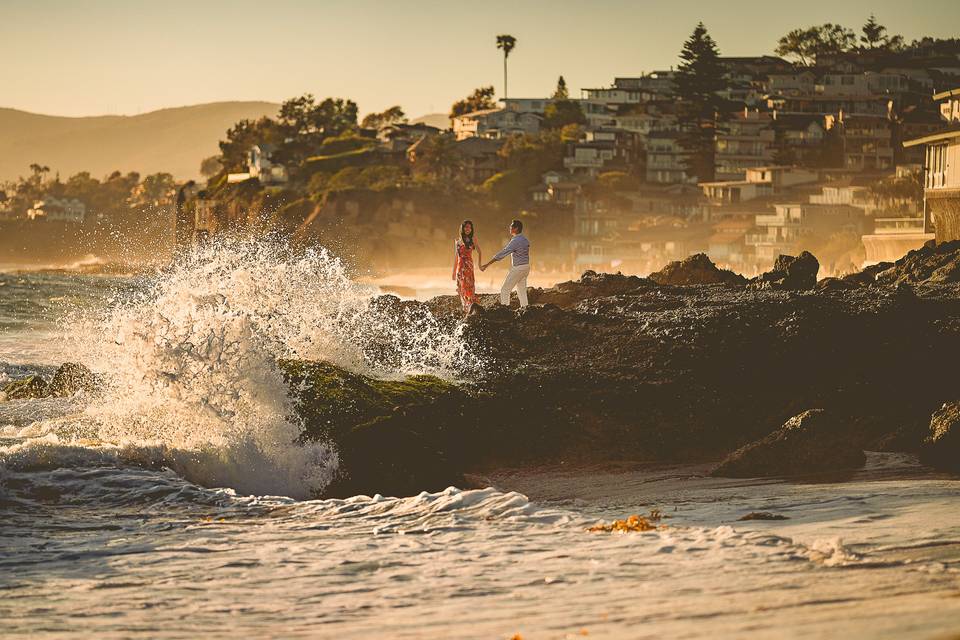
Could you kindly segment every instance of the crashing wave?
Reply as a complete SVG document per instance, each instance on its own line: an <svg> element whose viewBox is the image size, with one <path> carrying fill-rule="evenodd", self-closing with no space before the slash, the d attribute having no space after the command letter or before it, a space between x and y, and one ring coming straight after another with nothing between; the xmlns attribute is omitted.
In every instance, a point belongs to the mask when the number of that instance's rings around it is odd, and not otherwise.
<svg viewBox="0 0 960 640"><path fill-rule="evenodd" d="M350 280L342 262L324 249L295 254L285 247L263 242L225 241L184 257L170 269L140 283L132 293L117 298L108 310L95 316L74 316L65 321L63 335L76 359L106 376L107 392L87 402L76 416L44 422L35 436L53 439L30 445L47 451L82 441L98 443L90 453L95 459L134 461L140 454L151 460L157 455L189 479L208 486L229 486L243 492L280 494L303 498L318 494L332 480L338 465L337 453L329 442L297 443L301 429L276 360L286 358L328 361L346 369L381 376L427 373L448 377L477 363L466 350L457 325L444 325L422 308L393 308L374 299L372 291ZM1 454L12 462L13 450Z"/></svg>

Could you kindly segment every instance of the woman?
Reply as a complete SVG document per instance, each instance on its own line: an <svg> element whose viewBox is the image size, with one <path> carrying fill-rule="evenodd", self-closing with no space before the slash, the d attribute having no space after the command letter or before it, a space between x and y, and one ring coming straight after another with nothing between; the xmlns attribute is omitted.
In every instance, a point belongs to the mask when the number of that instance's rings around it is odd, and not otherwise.
<svg viewBox="0 0 960 640"><path fill-rule="evenodd" d="M452 277L457 283L457 291L463 305L465 316L469 314L473 305L476 301L474 270L472 255L473 250L477 251L478 260L482 262L482 257L479 246L474 237L474 229L472 221L465 220L460 224L459 237L455 242L455 259Z"/></svg>

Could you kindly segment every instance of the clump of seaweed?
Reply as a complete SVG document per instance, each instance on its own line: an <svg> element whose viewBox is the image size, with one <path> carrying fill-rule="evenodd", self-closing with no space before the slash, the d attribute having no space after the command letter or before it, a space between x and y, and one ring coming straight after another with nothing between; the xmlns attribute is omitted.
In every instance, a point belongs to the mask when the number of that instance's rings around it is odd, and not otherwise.
<svg viewBox="0 0 960 640"><path fill-rule="evenodd" d="M772 521L785 520L789 519L788 517L780 514L776 514L768 512L751 512L739 518L738 521L746 521L757 520Z"/></svg>
<svg viewBox="0 0 960 640"><path fill-rule="evenodd" d="M618 519L609 524L603 523L595 525L587 529L590 532L645 532L665 528L665 525L659 525L663 515L660 509L652 509L647 516L631 515L625 519Z"/></svg>

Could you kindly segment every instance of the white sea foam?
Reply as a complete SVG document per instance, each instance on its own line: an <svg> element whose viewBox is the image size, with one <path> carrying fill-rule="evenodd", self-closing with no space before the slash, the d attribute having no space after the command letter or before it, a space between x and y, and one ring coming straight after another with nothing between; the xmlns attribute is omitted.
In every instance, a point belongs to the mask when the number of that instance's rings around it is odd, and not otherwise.
<svg viewBox="0 0 960 640"><path fill-rule="evenodd" d="M185 257L171 269L148 282L137 293L118 298L108 310L93 317L71 317L64 325L64 337L76 359L107 377L108 391L85 405L79 415L42 423L42 435L55 438L30 444L49 456L60 447L74 457L77 439L98 442L90 454L94 458L154 458L159 450L169 455L168 463L198 483L221 483L242 492L310 497L327 485L338 467L337 454L330 443L296 444L301 429L276 361L281 358L325 360L353 370L387 376L411 373L431 373L446 376L475 365L460 339L457 326L444 327L423 308L391 309L375 302L369 291L350 280L341 262L324 250L294 254L285 248L261 242L226 242ZM17 450L17 457L31 459L26 450Z"/></svg>

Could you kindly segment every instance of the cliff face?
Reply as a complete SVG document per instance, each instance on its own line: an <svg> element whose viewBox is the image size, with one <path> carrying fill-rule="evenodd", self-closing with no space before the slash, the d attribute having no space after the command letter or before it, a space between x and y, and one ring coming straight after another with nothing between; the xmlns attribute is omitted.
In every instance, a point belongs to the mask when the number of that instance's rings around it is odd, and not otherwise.
<svg viewBox="0 0 960 640"><path fill-rule="evenodd" d="M871 272L806 291L778 290L760 286L770 278L750 283L682 286L659 285L643 278L587 273L581 280L531 292L532 306L521 311L498 306L492 296L483 298L480 311L466 320L465 338L485 357L485 369L465 383L446 387L438 395L421 397L416 391L387 403L390 410L370 411L343 428L364 430L366 451L377 449L375 457L354 446L359 436L333 438L351 443L342 455L347 478L339 488L390 491L393 481L384 469L402 469L399 486L433 490L461 474L502 465L564 461L656 460L660 461L715 460L745 444L771 434L793 416L814 408L827 411L844 441L862 449L918 450L933 412L945 402L960 396L952 369L960 356L960 289L952 283L918 281L915 286L878 284ZM930 249L886 270L887 280L896 281L919 262L944 259ZM450 296L424 303L439 316L457 314L458 303Z"/></svg>

